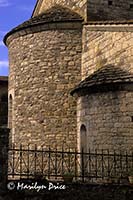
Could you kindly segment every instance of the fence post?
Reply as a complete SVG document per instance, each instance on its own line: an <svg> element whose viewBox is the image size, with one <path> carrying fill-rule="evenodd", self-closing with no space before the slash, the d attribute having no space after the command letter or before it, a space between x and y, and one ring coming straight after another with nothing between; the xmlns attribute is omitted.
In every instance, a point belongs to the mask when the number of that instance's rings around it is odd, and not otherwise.
<svg viewBox="0 0 133 200"><path fill-rule="evenodd" d="M82 170L82 180L84 183L84 149L82 147L81 158L81 165L82 167L81 166Z"/></svg>
<svg viewBox="0 0 133 200"><path fill-rule="evenodd" d="M35 161L34 165L35 169L35 175L37 172L37 145L35 143L35 152L34 157L35 155Z"/></svg>
<svg viewBox="0 0 133 200"><path fill-rule="evenodd" d="M95 177L97 181L98 171L98 156L97 149L95 149L95 175L97 177Z"/></svg>
<svg viewBox="0 0 133 200"><path fill-rule="evenodd" d="M22 158L23 154L22 156L23 152L22 150L23 150L22 144L20 144L20 180L22 177L22 170L23 172L22 168L23 168L22 162Z"/></svg>
<svg viewBox="0 0 133 200"><path fill-rule="evenodd" d="M41 163L42 161L42 167L41 165L42 171L41 169L42 173L41 171L42 175L44 175L44 149L42 145L42 152L41 157L42 155Z"/></svg>
<svg viewBox="0 0 133 200"><path fill-rule="evenodd" d="M13 179L15 175L15 152L16 154L15 147L16 147L15 144L12 144L12 159L11 157L12 161L11 159L12 165L12 169ZM7 161L10 162L10 161L11 160ZM9 159L10 159L10 158L9 157Z"/></svg>
<svg viewBox="0 0 133 200"><path fill-rule="evenodd" d="M58 165L57 152L57 146L56 146L55 159L55 175L56 177L55 178L57 179L57 174L58 168L57 170Z"/></svg>
<svg viewBox="0 0 133 200"><path fill-rule="evenodd" d="M50 164L50 160L52 156L52 152L50 148L50 147L49 145L48 158L48 179L50 179L50 169L51 165Z"/></svg>
<svg viewBox="0 0 133 200"><path fill-rule="evenodd" d="M11 131L7 128L0 128L0 190L1 190L6 187L6 182L8 175L8 154L9 138L9 133Z"/></svg>
<svg viewBox="0 0 133 200"><path fill-rule="evenodd" d="M28 155L27 160L27 177L29 180L30 172L30 148L28 143L28 151L27 152L28 154L27 157Z"/></svg>
<svg viewBox="0 0 133 200"><path fill-rule="evenodd" d="M77 180L77 151L75 147L75 180Z"/></svg>
<svg viewBox="0 0 133 200"><path fill-rule="evenodd" d="M65 158L64 153L64 149L62 144L62 163L61 161L62 165L61 169L62 168L61 170L62 172L62 176L63 178L64 170L64 156Z"/></svg>

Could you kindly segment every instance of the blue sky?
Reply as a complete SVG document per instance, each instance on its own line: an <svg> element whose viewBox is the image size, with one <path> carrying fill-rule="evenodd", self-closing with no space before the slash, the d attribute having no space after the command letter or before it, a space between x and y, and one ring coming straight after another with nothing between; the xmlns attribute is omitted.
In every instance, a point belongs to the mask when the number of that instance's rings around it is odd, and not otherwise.
<svg viewBox="0 0 133 200"><path fill-rule="evenodd" d="M36 0L0 0L0 76L4 76L8 75L8 50L6 46L4 45L2 40L3 40L4 35L8 32L13 28L18 25L27 20L31 17L32 13L33 10L36 3Z"/></svg>

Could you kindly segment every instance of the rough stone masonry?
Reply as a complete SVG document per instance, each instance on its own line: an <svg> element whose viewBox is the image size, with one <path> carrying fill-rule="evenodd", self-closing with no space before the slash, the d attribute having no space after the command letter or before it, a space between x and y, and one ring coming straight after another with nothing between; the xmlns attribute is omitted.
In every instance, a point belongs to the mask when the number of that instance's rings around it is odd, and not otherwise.
<svg viewBox="0 0 133 200"><path fill-rule="evenodd" d="M79 151L83 140L87 142L86 151L90 148L117 149L132 149L133 139L133 118L132 85L133 81L132 50L133 15L132 8L132 1L120 0L95 0L97 1L87 0L84 1L76 0L71 1L55 0L56 1L38 0L31 19L25 22L12 30L6 35L4 40L9 49L10 74L9 77L9 96L12 100L12 111L9 116L12 143L36 144L40 147L41 145L61 148L63 145L72 149L78 147ZM72 94L76 94L75 97L70 95L71 90L73 90ZM81 127L85 127L84 128L84 139Z"/></svg>

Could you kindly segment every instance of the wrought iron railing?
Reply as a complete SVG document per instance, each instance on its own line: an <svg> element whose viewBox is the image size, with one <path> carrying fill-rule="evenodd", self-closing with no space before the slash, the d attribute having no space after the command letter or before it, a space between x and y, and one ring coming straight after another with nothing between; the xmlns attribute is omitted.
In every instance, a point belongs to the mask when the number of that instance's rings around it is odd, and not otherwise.
<svg viewBox="0 0 133 200"><path fill-rule="evenodd" d="M77 180L88 181L103 180L109 178L122 177L126 177L131 169L133 169L133 153L112 152L103 150L100 151L96 150L94 152L90 151L86 154L82 149L82 152L73 151L64 151L64 149L60 150L62 151L54 150L54 151L50 149L46 150L43 148L39 150L36 145L33 149L29 148L31 147L23 148L21 144L19 148L12 147L8 151L8 177L16 179L25 178L27 179L34 178L36 175L46 177L50 180L53 179L61 179L67 173L73 175L75 181Z"/></svg>

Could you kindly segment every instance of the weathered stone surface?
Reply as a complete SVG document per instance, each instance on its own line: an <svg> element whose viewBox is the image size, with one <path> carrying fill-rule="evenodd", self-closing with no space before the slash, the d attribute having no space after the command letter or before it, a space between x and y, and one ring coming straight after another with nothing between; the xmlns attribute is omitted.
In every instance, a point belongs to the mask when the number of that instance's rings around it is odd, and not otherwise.
<svg viewBox="0 0 133 200"><path fill-rule="evenodd" d="M78 99L77 107L78 113L77 112L78 128L78 146L80 146L80 128L82 124L84 124L87 130L87 140L88 148L93 149L91 150L98 149L109 149L110 151L114 150L123 151L127 150L128 151L133 150L133 137L132 133L133 129L133 124L132 120L133 112L133 94L132 92L122 91L109 91L111 92L96 93L83 96Z"/></svg>
<svg viewBox="0 0 133 200"><path fill-rule="evenodd" d="M132 0L110 0L112 1L106 0L88 0L87 3L88 7L87 8L87 17L88 21L91 20L98 20L96 21L103 20L115 20L129 19L133 19L133 11L130 7L131 3L132 5Z"/></svg>
<svg viewBox="0 0 133 200"><path fill-rule="evenodd" d="M78 12L82 17L83 15L84 19L90 21L95 20L99 21L100 20L113 20L132 19L133 17L133 10L131 5L133 4L132 0L111 0L113 1L105 0L61 0L39 0L37 4L36 8L33 13L33 16L37 15L44 12L46 10L55 5L61 5L70 8L76 12Z"/></svg>
<svg viewBox="0 0 133 200"><path fill-rule="evenodd" d="M44 31L37 33L29 34L12 40L9 45L10 68L9 87L9 94L14 96L13 108L14 118L14 122L12 131L13 137L12 135L13 141L12 142L25 144L30 143L40 145L55 147L57 144L59 148L63 143L65 147L70 142L69 137L71 138L71 148L75 148L77 144L76 141L76 99L75 99L69 95L70 90L74 87L74 85L80 81L81 67L81 29L75 30L62 30Z"/></svg>
<svg viewBox="0 0 133 200"><path fill-rule="evenodd" d="M130 5L133 2L124 0L118 1L97 0L96 1L88 0L83 1L77 0L70 1L70 0L48 0L43 1L38 1L33 17L49 9L53 16L51 24L49 20L39 26L39 21L32 19L34 26L26 27L22 27L14 33L7 36L7 44L9 47L10 69L9 88L9 95L13 96L12 127L12 142L19 143L28 144L26 143L36 144L40 147L42 144L47 147L50 145L54 148L57 144L59 148L63 144L72 148L77 146L76 98L70 96L69 93L79 82L104 66L113 66L122 70L127 74L126 78L126 82L132 86L129 74L133 74L132 59L132 32L133 28L132 21L132 17ZM80 147L80 128L83 122L87 126L88 147L110 149L114 147L117 149L127 149L132 148L132 138L131 134L133 126L132 121L133 111L132 90L128 85L124 85L123 92L121 86L121 76L115 81L119 81L119 91L106 90L106 92L101 89L83 97L79 97L77 110L78 124L78 147ZM61 17L57 14L55 19L51 8L57 4L66 7L78 13L69 12L69 16L76 16L76 21L66 19ZM83 25L83 31L82 28L81 22L77 21L77 16L80 17L77 13L89 21L89 22ZM102 81L106 82L110 81L112 77L106 77L102 72ZM94 75L93 86L95 87L99 81ZM67 15L63 11L63 17ZM114 20L112 23L107 20ZM124 19L124 22L119 22ZM58 21L64 19L65 21Z"/></svg>
<svg viewBox="0 0 133 200"><path fill-rule="evenodd" d="M133 52L132 48L133 40L133 26L123 25L102 25L102 24L98 26L96 25L88 25L84 26L83 33L83 44L82 65L82 80L89 75L96 71L100 68L106 65L110 64L122 69L131 73L133 73L133 69L132 60ZM104 28L104 31L99 29Z"/></svg>
<svg viewBox="0 0 133 200"><path fill-rule="evenodd" d="M44 1L40 0L42 1L38 1L36 8L33 14L33 16L35 16L46 11L48 9L56 5L60 5L66 7L67 7L78 13L82 16L86 18L87 16L87 0L44 0L46 1L42 0Z"/></svg>

